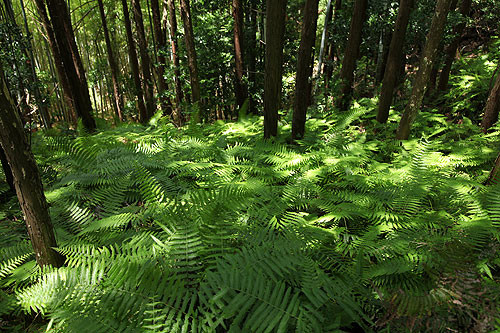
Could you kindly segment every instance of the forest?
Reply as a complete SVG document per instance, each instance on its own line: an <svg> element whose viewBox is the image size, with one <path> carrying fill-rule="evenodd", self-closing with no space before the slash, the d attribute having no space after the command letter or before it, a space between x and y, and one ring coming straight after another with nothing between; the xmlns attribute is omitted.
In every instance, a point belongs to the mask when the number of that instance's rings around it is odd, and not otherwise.
<svg viewBox="0 0 500 333"><path fill-rule="evenodd" d="M0 305L0 332L243 332L500 332L500 49L500 0L0 0Z"/></svg>

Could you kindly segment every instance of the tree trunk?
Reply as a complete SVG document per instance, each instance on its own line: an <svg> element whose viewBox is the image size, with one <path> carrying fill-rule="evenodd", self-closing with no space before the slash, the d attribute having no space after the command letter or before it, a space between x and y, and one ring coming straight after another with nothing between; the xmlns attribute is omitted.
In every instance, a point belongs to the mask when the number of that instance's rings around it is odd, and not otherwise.
<svg viewBox="0 0 500 333"><path fill-rule="evenodd" d="M324 63L323 71L325 78L325 85L328 89L328 84L333 74L333 63L336 51L336 46L332 43L331 42L328 46L328 61ZM332 19L334 22L338 13L342 7L342 0L336 0L335 3Z"/></svg>
<svg viewBox="0 0 500 333"><path fill-rule="evenodd" d="M167 51L167 44L165 31L163 31L162 27L159 3L158 0L151 0L151 7L153 22L153 26L154 34L156 42L158 49L158 64L156 68L158 79L158 92L160 103L162 110L166 115L170 116L172 113L172 107L171 102L166 93L168 89L167 83L164 76L165 74L166 63L166 59L165 55Z"/></svg>
<svg viewBox="0 0 500 333"><path fill-rule="evenodd" d="M381 93L379 101L377 119L381 123L385 123L388 118L390 106L391 106L395 87L398 79L398 75L403 57L403 49L410 13L413 6L413 0L400 0L400 5L390 46L382 85Z"/></svg>
<svg viewBox="0 0 500 333"><path fill-rule="evenodd" d="M257 109L256 104L254 98L256 91L257 85L256 74L257 52L257 30L258 26L257 17L257 8L254 1L250 1L249 8L249 14L247 17L249 21L249 36L247 49L248 61L248 71L249 93L249 112L253 114L257 114Z"/></svg>
<svg viewBox="0 0 500 333"><path fill-rule="evenodd" d="M462 33L466 26L465 18L469 16L472 2L472 0L462 0L459 11L462 16L462 21L455 26L453 30L453 33L455 36L451 43L447 46L445 53L445 63L440 75L438 86L438 91L444 91L447 89L452 65L456 57L457 50L459 46L462 39Z"/></svg>
<svg viewBox="0 0 500 333"><path fill-rule="evenodd" d="M328 39L328 24L330 23L332 16L332 0L328 0L326 10L325 17L325 21L321 40L319 56L318 58L317 77L319 77L321 73L323 66L323 58L325 51L326 44Z"/></svg>
<svg viewBox="0 0 500 333"><path fill-rule="evenodd" d="M8 163L7 158L3 149L1 145L0 146L0 160L3 170L5 177L6 182L11 190L11 191L15 191L14 182L13 178L12 171L9 164Z"/></svg>
<svg viewBox="0 0 500 333"><path fill-rule="evenodd" d="M198 71L197 60L197 56L195 47L194 36L191 17L190 6L189 0L180 0L180 12L184 27L184 36L186 47L190 76L192 96L192 102L196 107L200 108L201 98L201 91ZM202 120L199 113L196 120L198 121ZM195 112L202 112L199 109Z"/></svg>
<svg viewBox="0 0 500 333"><path fill-rule="evenodd" d="M77 122L76 106L75 107L73 94L64 68L61 54L55 38L54 32L50 23L46 9L46 8L42 0L34 0L43 26L47 36L47 41L51 51L54 62L54 66L56 70L60 85L62 89L62 93L65 102L70 111L71 120L74 126ZM51 61L49 56L49 65Z"/></svg>
<svg viewBox="0 0 500 333"><path fill-rule="evenodd" d="M491 171L487 180L486 180L484 184L487 185L497 184L498 182L498 176L500 169L500 153L499 153L496 159L493 167Z"/></svg>
<svg viewBox="0 0 500 333"><path fill-rule="evenodd" d="M340 75L342 81L342 85L339 107L342 110L347 110L349 107L352 99L354 75L356 67L356 63L359 56L359 52L362 39L362 32L367 10L368 0L355 0L352 19L351 20L349 36L347 46L345 52Z"/></svg>
<svg viewBox="0 0 500 333"><path fill-rule="evenodd" d="M134 80L135 96L136 96L139 114L139 120L142 121L147 118L147 112L144 100L141 84L139 73L139 67L136 49L134 40L132 35L132 31L127 2L127 0L122 0L122 5L124 17L124 22L126 31L128 48L129 62L131 67L133 82Z"/></svg>
<svg viewBox="0 0 500 333"><path fill-rule="evenodd" d="M136 28L137 39L141 63L143 82L144 97L146 105L146 112L147 110L146 118L141 119L141 123L145 123L154 115L156 108L154 97L154 90L151 73L151 65L145 33L141 8L140 5L140 0L132 0L133 11Z"/></svg>
<svg viewBox="0 0 500 333"><path fill-rule="evenodd" d="M398 127L397 134L397 139L402 140L408 139L410 132L411 125L415 119L421 107L423 99L438 48L442 38L450 5L452 0L437 0L436 9L434 14L429 32L427 36L426 44L423 51L418 71L413 86L411 95Z"/></svg>
<svg viewBox="0 0 500 333"><path fill-rule="evenodd" d="M319 0L307 0L304 9L304 15L301 35L301 39L298 54L298 59L296 79L294 108L292 126L292 140L302 139L305 133L306 114L311 98L311 85L313 60L313 49L316 39L316 33L318 14L318 6Z"/></svg>
<svg viewBox="0 0 500 333"><path fill-rule="evenodd" d="M244 17L243 14L243 10L241 0L232 0L232 11L234 23L234 47L235 69L235 96L237 109L241 108L245 102L247 98L247 89L243 79L244 77L244 66L243 62L244 52L244 45L243 22Z"/></svg>
<svg viewBox="0 0 500 333"><path fill-rule="evenodd" d="M100 16L102 23L106 46L107 56L108 62L111 70L111 74L113 89L113 93L115 109L118 117L123 122L123 98L120 89L118 79L118 67L113 52L111 41L109 35L104 8L102 0L98 0L98 4L99 8Z"/></svg>
<svg viewBox="0 0 500 333"><path fill-rule="evenodd" d="M277 135L278 121L278 110L280 106L282 85L282 70L285 24L285 20L287 0L267 0L266 5L266 29L265 33L266 39L265 72L264 103L264 137L269 138Z"/></svg>
<svg viewBox="0 0 500 333"><path fill-rule="evenodd" d="M24 24L25 29L28 42L27 49L30 62L30 66L32 78L34 85L34 93L38 108L40 112L40 116L43 124L46 129L49 129L51 126L50 116L48 110L46 106L41 99L41 96L39 88L39 81L37 77L35 65L35 60L33 52L33 47L31 43L31 34L28 26L26 14L25 10L24 1L20 0L20 2Z"/></svg>
<svg viewBox="0 0 500 333"><path fill-rule="evenodd" d="M87 82L85 77L85 73L77 47L70 21L68 8L63 0L46 0L48 11L50 15L50 21L61 58L64 70L68 79L69 86L72 92L73 102L78 117L82 119L83 126L92 133L96 128L96 124L92 116L92 107Z"/></svg>
<svg viewBox="0 0 500 333"><path fill-rule="evenodd" d="M40 175L33 155L24 133L22 123L8 90L3 71L0 64L0 145L2 146L13 174L14 184L19 202L24 215L28 231L33 247L37 263L41 266L50 265L56 267L63 266L64 258L52 248L57 246L46 200L44 194Z"/></svg>
<svg viewBox="0 0 500 333"><path fill-rule="evenodd" d="M490 127L491 127L497 122L500 109L500 74L498 74L496 79L495 84L491 91L486 104L483 118L481 124L482 130L486 133Z"/></svg>
<svg viewBox="0 0 500 333"><path fill-rule="evenodd" d="M178 50L177 28L177 24L175 4L174 0L164 0L165 8L168 8L169 17L171 50L172 60L174 67L174 82L176 95L175 99L176 107L176 116L179 127L183 121L183 115L181 111L181 104L184 98L182 88L181 78L180 65Z"/></svg>

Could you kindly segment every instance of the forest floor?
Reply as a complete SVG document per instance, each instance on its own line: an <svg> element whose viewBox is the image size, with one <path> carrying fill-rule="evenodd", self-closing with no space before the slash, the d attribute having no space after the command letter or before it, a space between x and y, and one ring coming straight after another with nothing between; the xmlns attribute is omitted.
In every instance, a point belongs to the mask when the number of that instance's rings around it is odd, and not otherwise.
<svg viewBox="0 0 500 333"><path fill-rule="evenodd" d="M401 331L425 327L478 332L493 328L498 307L498 253L500 186L484 186L500 146L500 128L485 136L467 117L456 123L436 113L423 112L414 127L417 139L402 142L392 139L398 118L392 113L388 126L377 124L373 116L376 101L364 98L348 113L308 119L306 137L295 146L287 143L290 132L289 116L282 116L280 136L273 141L262 140L262 117L249 117L233 123L218 122L208 125L191 124L179 129L159 118L149 126L125 125L115 128L101 128L98 134L69 137L68 132L53 130L33 136L33 148L42 174L61 253L67 257L66 266L58 271L41 272L35 265L15 196L0 205L0 263L0 316L6 319L29 309L46 312L51 326L65 332L99 332L107 330L144 331L154 327L159 331L175 331L180 327L201 327L210 331L237 327L245 332L282 327L330 332L351 329ZM19 328L28 323L7 321ZM244 302L246 314L238 315Z"/></svg>

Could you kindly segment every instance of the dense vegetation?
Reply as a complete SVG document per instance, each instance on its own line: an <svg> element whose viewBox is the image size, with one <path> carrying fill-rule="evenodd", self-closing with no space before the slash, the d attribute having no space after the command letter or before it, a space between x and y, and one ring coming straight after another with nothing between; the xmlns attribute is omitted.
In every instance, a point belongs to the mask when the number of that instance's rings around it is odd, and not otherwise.
<svg viewBox="0 0 500 333"><path fill-rule="evenodd" d="M500 332L500 123L496 122L500 108L500 42L497 37L500 5L496 0L380 1L236 1L164 1L162 14L157 0L70 2L73 37L63 36L64 22L56 13L61 0L51 0L14 4L7 0L0 7L0 154L4 155L0 172L0 331L32 332ZM36 194L38 171L26 177L30 161L14 156L15 148L28 158L32 150L43 186L39 210L48 211L48 220L30 217L30 195ZM390 39L406 5L408 17L400 45ZM435 10L447 4L448 20L440 35ZM52 243L41 244L36 233L40 224L56 236ZM354 22L362 18L363 28L357 32ZM50 27L60 25L51 42ZM176 11L184 22L174 26ZM191 10L192 28L184 21ZM81 66L73 62L79 49ZM16 128L25 140L16 141ZM388 98L387 113L381 111ZM277 19L265 22L266 15Z"/></svg>

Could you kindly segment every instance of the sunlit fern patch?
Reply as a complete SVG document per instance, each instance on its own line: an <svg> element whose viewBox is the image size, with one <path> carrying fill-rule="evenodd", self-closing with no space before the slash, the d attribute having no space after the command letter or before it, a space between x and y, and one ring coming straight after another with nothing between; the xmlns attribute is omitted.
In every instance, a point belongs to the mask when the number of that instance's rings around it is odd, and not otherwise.
<svg viewBox="0 0 500 333"><path fill-rule="evenodd" d="M378 141L374 135L361 129L367 111L360 106L348 114L325 121L311 118L307 126L315 131L296 146L261 140L261 119L250 118L240 122L201 127L197 124L180 130L166 124L153 127L126 126L72 139L55 134L38 136L35 148L42 171L50 165L57 177L48 179L47 194L60 251L66 258L66 267L41 272L34 263L30 245L19 221L15 221L10 210L2 207L0 250L0 316L16 311L39 312L48 318L50 327L69 332L275 332L333 332L352 329L405 331L420 326L442 329L474 326L474 320L483 320L497 305L494 295L499 259L496 251L500 218L500 187L482 185L499 148L499 132L484 136L476 132L456 141L429 125L423 139L406 142ZM469 309L474 300L467 288L483 294L481 306ZM436 125L443 122L424 113L419 122Z"/></svg>

